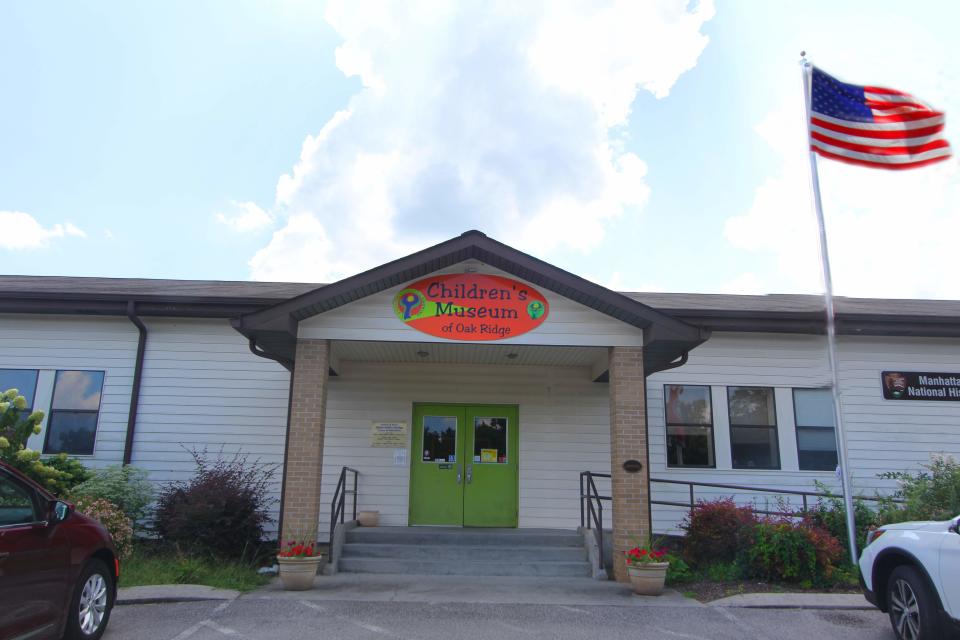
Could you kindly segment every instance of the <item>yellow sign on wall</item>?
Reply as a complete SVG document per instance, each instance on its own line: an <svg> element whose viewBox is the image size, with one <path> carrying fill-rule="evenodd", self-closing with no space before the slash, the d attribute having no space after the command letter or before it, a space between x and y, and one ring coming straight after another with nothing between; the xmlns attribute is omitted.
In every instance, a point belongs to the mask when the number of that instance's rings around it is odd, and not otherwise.
<svg viewBox="0 0 960 640"><path fill-rule="evenodd" d="M407 422L373 422L371 429L371 447L392 448L406 448L408 445Z"/></svg>

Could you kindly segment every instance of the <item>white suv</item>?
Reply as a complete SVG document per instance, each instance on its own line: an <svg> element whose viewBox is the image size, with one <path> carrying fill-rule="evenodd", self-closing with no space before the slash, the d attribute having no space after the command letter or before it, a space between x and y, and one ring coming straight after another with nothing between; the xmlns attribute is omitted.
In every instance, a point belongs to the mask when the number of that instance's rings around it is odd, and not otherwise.
<svg viewBox="0 0 960 640"><path fill-rule="evenodd" d="M870 532L859 562L862 584L866 598L883 611L889 613L894 632L899 640L927 640L945 637L960 630L960 531L960 515L952 520L939 522L909 522L883 526Z"/></svg>

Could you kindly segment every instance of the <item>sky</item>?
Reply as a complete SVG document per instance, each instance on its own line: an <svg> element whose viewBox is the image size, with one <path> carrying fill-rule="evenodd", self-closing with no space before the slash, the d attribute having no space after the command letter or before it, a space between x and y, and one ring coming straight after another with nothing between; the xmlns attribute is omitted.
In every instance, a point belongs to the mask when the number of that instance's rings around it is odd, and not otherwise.
<svg viewBox="0 0 960 640"><path fill-rule="evenodd" d="M960 145L960 2L681 0L585 2L508 2L172 0L162 3L116 1L31 3L0 1L0 274L331 282L474 229L570 271L618 290L732 293L816 293L822 290L806 150L799 52L842 81L907 90L947 114L946 138ZM819 169L836 293L864 297L960 298L960 280L951 267L960 235L960 163L956 159L907 172L873 170L822 160Z"/></svg>

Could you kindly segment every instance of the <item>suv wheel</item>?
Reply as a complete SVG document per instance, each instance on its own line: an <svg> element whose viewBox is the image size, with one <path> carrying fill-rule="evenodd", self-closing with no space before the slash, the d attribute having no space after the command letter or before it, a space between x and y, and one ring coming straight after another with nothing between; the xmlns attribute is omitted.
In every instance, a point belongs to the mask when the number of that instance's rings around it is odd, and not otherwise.
<svg viewBox="0 0 960 640"><path fill-rule="evenodd" d="M887 582L887 601L891 623L898 640L924 640L942 637L941 633L936 595L932 593L925 579L916 568L908 565L901 565L894 569Z"/></svg>
<svg viewBox="0 0 960 640"><path fill-rule="evenodd" d="M106 565L100 560L94 559L89 562L81 573L70 605L64 638L68 640L98 640L104 633L113 605L113 577Z"/></svg>

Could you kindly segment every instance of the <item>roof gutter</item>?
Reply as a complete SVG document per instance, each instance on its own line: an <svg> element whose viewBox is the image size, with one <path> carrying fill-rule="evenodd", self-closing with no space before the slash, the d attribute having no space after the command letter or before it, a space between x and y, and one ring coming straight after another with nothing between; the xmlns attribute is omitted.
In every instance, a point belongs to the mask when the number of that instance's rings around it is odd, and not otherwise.
<svg viewBox="0 0 960 640"><path fill-rule="evenodd" d="M294 369L294 361L288 359L277 355L272 354L264 350L257 346L255 336L250 336L248 339L249 350L256 356L271 360L276 362L292 373Z"/></svg>
<svg viewBox="0 0 960 640"><path fill-rule="evenodd" d="M126 313L127 318L136 326L139 334L128 417L123 456L123 465L125 466L131 463L141 384L146 342L148 334L146 327L137 314L135 301L131 300L127 302Z"/></svg>

